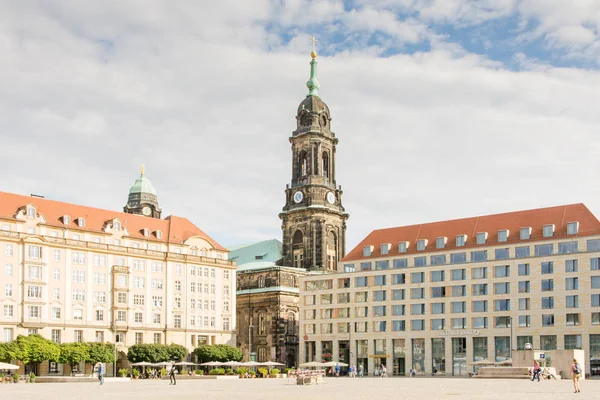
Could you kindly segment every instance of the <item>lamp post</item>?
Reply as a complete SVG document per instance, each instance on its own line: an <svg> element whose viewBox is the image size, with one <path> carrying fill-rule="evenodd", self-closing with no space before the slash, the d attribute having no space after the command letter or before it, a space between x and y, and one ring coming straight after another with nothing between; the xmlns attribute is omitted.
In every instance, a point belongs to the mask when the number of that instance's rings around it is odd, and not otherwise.
<svg viewBox="0 0 600 400"><path fill-rule="evenodd" d="M512 316L509 317L510 327L510 354L510 359L512 359L512 354L514 346L513 337L513 323L514 321Z"/></svg>

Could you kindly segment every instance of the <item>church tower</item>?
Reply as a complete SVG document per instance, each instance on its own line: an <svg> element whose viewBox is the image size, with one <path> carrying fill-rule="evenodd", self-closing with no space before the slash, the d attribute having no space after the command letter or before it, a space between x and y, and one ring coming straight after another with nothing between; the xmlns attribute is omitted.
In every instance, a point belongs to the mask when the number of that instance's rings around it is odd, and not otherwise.
<svg viewBox="0 0 600 400"><path fill-rule="evenodd" d="M142 165L140 177L136 179L134 185L130 188L127 203L124 208L125 213L144 215L145 216L160 219L162 211L159 206L156 191L149 180L145 176L145 166Z"/></svg>
<svg viewBox="0 0 600 400"><path fill-rule="evenodd" d="M345 255L346 220L349 216L342 205L342 189L336 182L336 148L338 141L330 127L331 117L329 109L320 97L319 92L320 85L317 79L317 63L313 40L313 48L310 74L310 78L307 84L309 92L306 98L299 105L296 117L297 127L290 138L292 154L292 173L291 184L286 185L286 203L278 217L282 220L283 242L283 265L304 268L311 270L336 270L338 261Z"/></svg>

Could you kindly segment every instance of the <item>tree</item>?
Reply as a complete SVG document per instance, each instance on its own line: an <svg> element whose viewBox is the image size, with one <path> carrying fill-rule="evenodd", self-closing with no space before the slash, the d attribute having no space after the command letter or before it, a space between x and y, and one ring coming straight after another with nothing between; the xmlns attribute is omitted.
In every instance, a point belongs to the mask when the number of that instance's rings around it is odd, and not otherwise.
<svg viewBox="0 0 600 400"><path fill-rule="evenodd" d="M15 359L22 361L24 364L29 366L38 364L44 361L58 361L60 354L60 349L59 345L49 340L44 338L38 334L31 334L33 335L25 336L19 335L14 342L16 347L14 354Z"/></svg>
<svg viewBox="0 0 600 400"><path fill-rule="evenodd" d="M59 362L63 364L68 364L71 368L71 374L73 373L74 367L77 364L88 359L89 355L88 347L86 344L78 342L74 342L72 343L64 343L60 345L60 353Z"/></svg>
<svg viewBox="0 0 600 400"><path fill-rule="evenodd" d="M142 362L143 361L147 362L156 363L170 360L169 359L169 353L167 350L167 346L159 344L135 344L129 348L127 359L132 363Z"/></svg>
<svg viewBox="0 0 600 400"><path fill-rule="evenodd" d="M112 363L114 360L114 345L107 343L94 342L85 343L88 349L88 355L85 361L90 364L94 365L98 363Z"/></svg>
<svg viewBox="0 0 600 400"><path fill-rule="evenodd" d="M20 350L14 341L12 342L8 342L0 343L0 362L4 362L8 363L14 360L19 359L18 355Z"/></svg>
<svg viewBox="0 0 600 400"><path fill-rule="evenodd" d="M169 356L169 360L176 361L180 361L184 360L187 356L188 355L188 351L186 347L184 346L172 343L171 345L167 346L167 351Z"/></svg>
<svg viewBox="0 0 600 400"><path fill-rule="evenodd" d="M200 363L208 362L213 361L223 362L230 361L240 361L242 358L242 352L238 349L228 345L219 344L217 345L202 345L196 348L193 353L197 358Z"/></svg>

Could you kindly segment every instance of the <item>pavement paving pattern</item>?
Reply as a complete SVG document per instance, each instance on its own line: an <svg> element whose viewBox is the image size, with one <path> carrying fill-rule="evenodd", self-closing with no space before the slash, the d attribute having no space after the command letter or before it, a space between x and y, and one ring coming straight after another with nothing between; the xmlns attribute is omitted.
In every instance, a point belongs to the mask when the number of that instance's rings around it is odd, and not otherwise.
<svg viewBox="0 0 600 400"><path fill-rule="evenodd" d="M320 385L301 386L289 383L287 379L215 380L180 380L176 386L171 386L168 381L152 381L142 380L126 382L106 382L102 387L97 383L63 383L0 385L0 399L15 400L65 400L78 399L85 400L108 399L167 399L172 400L187 399L218 400L291 399L330 400L335 399L352 400L359 399L372 400L391 399L398 400L411 399L436 400L440 399L515 400L593 399L600 400L600 380L581 381L581 393L574 394L571 380L533 382L526 380L494 380L424 377L422 378L365 378L361 379L339 378L326 378L324 384Z"/></svg>

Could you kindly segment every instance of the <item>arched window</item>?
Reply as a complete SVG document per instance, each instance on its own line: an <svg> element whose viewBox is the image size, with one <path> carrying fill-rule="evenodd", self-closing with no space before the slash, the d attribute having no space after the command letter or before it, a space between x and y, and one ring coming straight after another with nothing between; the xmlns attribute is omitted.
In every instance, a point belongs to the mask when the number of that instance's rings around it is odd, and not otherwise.
<svg viewBox="0 0 600 400"><path fill-rule="evenodd" d="M327 266L327 270L336 270L337 254L337 243L335 233L332 231L330 231L327 236L326 244Z"/></svg>
<svg viewBox="0 0 600 400"><path fill-rule="evenodd" d="M258 334L261 335L266 335L266 318L265 314L261 312L258 317Z"/></svg>
<svg viewBox="0 0 600 400"><path fill-rule="evenodd" d="M329 153L325 151L325 152L322 153L322 174L327 178L329 178Z"/></svg>
<svg viewBox="0 0 600 400"><path fill-rule="evenodd" d="M302 231L298 230L294 233L293 240L293 266L297 268L302 268L304 265L304 259L303 236Z"/></svg>
<svg viewBox="0 0 600 400"><path fill-rule="evenodd" d="M267 352L265 347L259 347L258 352L258 362L264 362L268 361L267 358Z"/></svg>
<svg viewBox="0 0 600 400"><path fill-rule="evenodd" d="M307 176L308 171L307 170L308 166L307 155L306 151L302 151L299 153L298 164L298 175L299 177L303 177Z"/></svg>
<svg viewBox="0 0 600 400"><path fill-rule="evenodd" d="M259 276L258 279L258 287L260 288L264 288L265 286L265 280L264 276Z"/></svg>
<svg viewBox="0 0 600 400"><path fill-rule="evenodd" d="M289 277L289 286L292 287L296 287L297 283L296 281L296 277L292 275L292 276Z"/></svg>

